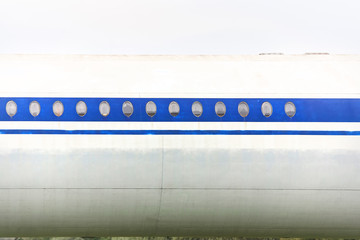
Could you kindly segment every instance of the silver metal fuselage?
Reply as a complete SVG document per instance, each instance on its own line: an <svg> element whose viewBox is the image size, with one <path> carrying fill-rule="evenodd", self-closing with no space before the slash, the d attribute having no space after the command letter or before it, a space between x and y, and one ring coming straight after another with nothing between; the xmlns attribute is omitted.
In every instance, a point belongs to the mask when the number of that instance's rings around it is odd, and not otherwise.
<svg viewBox="0 0 360 240"><path fill-rule="evenodd" d="M14 117L0 121L0 214L0 237L19 236L269 236L312 237L360 237L360 135L353 134L360 130L360 122L354 121L329 110L340 121L306 121L323 103L305 110L298 105L294 120L275 121L257 114L254 121L221 118L209 121L198 119L182 121L182 113L191 111L191 105L180 105L180 115L173 120L158 104L159 118L162 113L167 120L141 120L147 117L144 109L133 102L134 109L139 112L139 120L126 119L121 121L91 120L91 114L98 114L98 105L92 106L85 99L121 98L126 99L203 99L204 114L214 111L213 105L207 107L207 99L257 99L328 99L360 99L360 56L329 55L325 56L191 56L9 56L0 56L0 105L11 98L17 103L18 111ZM90 112L83 118L70 119L75 108L64 104L64 112L71 116L65 122L52 115L50 120L39 121L23 113L28 106L22 106L22 98L69 98L84 99ZM40 100L41 110L39 118L52 111L52 105L43 105ZM227 105L227 114L235 113L238 106ZM274 105L274 118L285 110ZM112 104L110 114L123 113ZM250 105L250 113L261 112ZM356 108L344 106L349 112ZM0 115L5 113L5 107L0 109Z"/></svg>

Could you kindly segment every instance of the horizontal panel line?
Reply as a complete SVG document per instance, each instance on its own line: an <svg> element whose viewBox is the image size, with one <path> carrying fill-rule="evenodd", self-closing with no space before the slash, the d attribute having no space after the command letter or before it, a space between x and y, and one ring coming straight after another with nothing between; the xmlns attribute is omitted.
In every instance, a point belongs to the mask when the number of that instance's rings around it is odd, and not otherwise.
<svg viewBox="0 0 360 240"><path fill-rule="evenodd" d="M271 122L267 123L261 122L110 122L59 122L43 121L45 122L37 121L32 122L22 121L15 121L11 122L0 122L0 129L4 129L8 130L12 129L17 130L26 129L39 130L120 130L258 130L307 131L360 131L360 123L350 123L330 122L326 123L314 122L310 123L306 122Z"/></svg>
<svg viewBox="0 0 360 240"><path fill-rule="evenodd" d="M180 188L182 187L176 188L170 188L172 187L166 188L159 188L151 187L147 188L143 187L132 187L106 188L108 187L101 188L97 187L91 188L92 187L86 188L54 188L48 187L40 188L42 187L16 188L7 187L5 188L0 188L0 190L189 190L193 191L202 190L211 191L215 190L218 191L331 191L354 192L359 192L360 188L358 189L345 189L327 188L329 189L321 188L287 188L289 189L281 188L224 188Z"/></svg>
<svg viewBox="0 0 360 240"><path fill-rule="evenodd" d="M319 131L305 130L59 130L47 129L49 130L41 129L0 129L0 134L34 134L57 135L316 135L339 136L345 135L348 136L360 136L360 131L327 131L323 130Z"/></svg>

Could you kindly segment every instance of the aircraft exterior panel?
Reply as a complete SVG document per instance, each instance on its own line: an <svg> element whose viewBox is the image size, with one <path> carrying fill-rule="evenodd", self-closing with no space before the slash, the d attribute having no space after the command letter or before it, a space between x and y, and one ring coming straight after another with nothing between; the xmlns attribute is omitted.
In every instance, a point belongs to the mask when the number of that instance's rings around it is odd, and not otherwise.
<svg viewBox="0 0 360 240"><path fill-rule="evenodd" d="M360 103L360 57L337 55L316 56L306 55L281 56L45 56L0 55L0 77L3 83L0 89L0 236L259 236L300 237L336 237L347 238L360 236L360 149ZM152 99L158 105L155 117L146 116L145 103ZM64 114L59 117L54 116L52 103L58 99L64 103ZM179 101L180 113L174 118L168 113L168 104L173 100ZM248 102L250 114L244 118L237 113L238 105L242 100ZM273 108L272 115L267 118L260 113L263 101L271 102ZM295 102L296 114L291 118L284 113L284 104L289 101ZM129 118L122 114L122 107L125 100L131 100L134 112ZM203 114L199 117L193 116L191 103L197 99L202 104ZM110 103L110 114L104 118L99 112L99 103L104 100ZM35 99L41 106L40 114L34 118L29 112L29 105ZM215 103L219 101L225 102L226 112L222 118L215 115ZM76 114L76 103L81 100L86 103L87 112L82 118ZM6 104L11 100L17 104L17 113L11 117L6 114Z"/></svg>

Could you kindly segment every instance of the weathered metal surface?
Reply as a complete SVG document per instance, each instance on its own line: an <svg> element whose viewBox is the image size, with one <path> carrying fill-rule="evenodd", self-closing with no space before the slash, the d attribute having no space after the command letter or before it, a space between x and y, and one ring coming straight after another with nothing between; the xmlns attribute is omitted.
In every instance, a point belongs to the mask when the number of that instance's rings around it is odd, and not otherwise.
<svg viewBox="0 0 360 240"><path fill-rule="evenodd" d="M245 236L360 237L360 171L359 136L291 135L284 136L276 135L114 135L0 134L0 236ZM0 56L1 96L52 97L273 97L359 98L360 56L237 56L151 57L103 56L21 56ZM204 122L39 122L33 121L26 122L6 121L0 123L0 129L98 129L217 130L319 130L360 131L360 123L329 123Z"/></svg>

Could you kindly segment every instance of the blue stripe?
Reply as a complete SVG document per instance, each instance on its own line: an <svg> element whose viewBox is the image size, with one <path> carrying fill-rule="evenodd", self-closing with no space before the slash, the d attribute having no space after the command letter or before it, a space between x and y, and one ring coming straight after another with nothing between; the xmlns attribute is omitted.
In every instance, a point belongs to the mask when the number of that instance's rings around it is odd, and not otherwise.
<svg viewBox="0 0 360 240"><path fill-rule="evenodd" d="M282 98L177 98L31 98L28 97L24 98L0 98L0 121L107 121L111 122L124 121L133 121L154 122L158 121L167 122L360 122L360 99L314 99L304 98L300 99ZM17 114L10 118L6 113L5 109L6 103L11 100L16 101L18 108ZM52 105L57 100L62 101L65 109L64 114L60 117L56 117L52 110ZM87 114L83 117L78 116L75 109L76 104L79 100L86 102L88 109ZM99 112L99 103L104 100L109 102L111 108L111 112L107 117L103 117ZM37 117L33 117L29 112L29 104L35 100L41 104L41 112ZM238 105L241 101L245 101L249 105L250 111L249 115L245 118L241 117L238 112ZM134 107L134 112L130 117L126 117L122 112L122 105L124 101L131 101ZM267 118L262 115L261 110L261 104L266 101L270 102L273 107L273 114ZM149 117L145 111L145 106L148 101L152 101L156 103L157 107L157 114L153 117ZM284 104L289 101L293 102L296 107L296 115L291 118L286 115L284 109ZM168 106L171 101L176 101L180 106L180 114L173 118L168 111ZM217 117L214 108L217 101L222 101L226 106L226 113L224 117ZM192 114L191 107L194 101L201 102L203 109L203 113L200 117L196 117Z"/></svg>
<svg viewBox="0 0 360 240"><path fill-rule="evenodd" d="M0 134L35 134L58 135L313 135L340 136L344 135L349 136L360 136L360 131L313 131L303 130L299 131L295 130L52 130L16 129L0 129Z"/></svg>

